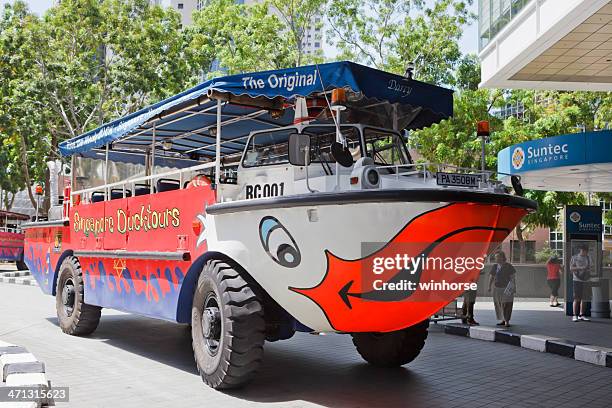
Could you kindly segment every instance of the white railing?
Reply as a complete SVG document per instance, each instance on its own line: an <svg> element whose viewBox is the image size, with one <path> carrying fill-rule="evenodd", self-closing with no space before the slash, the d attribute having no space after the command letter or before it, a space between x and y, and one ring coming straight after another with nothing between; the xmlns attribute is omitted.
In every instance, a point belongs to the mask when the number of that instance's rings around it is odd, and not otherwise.
<svg viewBox="0 0 612 408"><path fill-rule="evenodd" d="M118 182L117 182L75 191L71 191L70 203L74 206L74 197L78 195L84 195L98 191L103 191L105 195L105 200L108 200L110 196L110 190L115 187L122 188L123 198L126 198L126 186L131 186L133 190L135 188L135 184L149 181L150 194L154 192L154 180L178 175L179 189L183 189L183 177L185 173L187 173L205 169L215 167L215 162L210 162L190 167L146 176L123 180ZM92 202L89 197L89 202Z"/></svg>
<svg viewBox="0 0 612 408"><path fill-rule="evenodd" d="M479 169L475 169L462 167L446 164L427 162L418 163L395 165L377 166L378 169L394 169L397 181L400 177L416 175L422 175L424 180L431 178L436 178L432 174L431 170L433 169L437 172L463 172L476 175L480 175L483 179L483 183L489 183L491 176L496 173L492 171L483 171ZM406 171L399 171L405 169Z"/></svg>
<svg viewBox="0 0 612 408"><path fill-rule="evenodd" d="M20 233L22 232L20 228L1 227L0 227L0 232L15 233Z"/></svg>

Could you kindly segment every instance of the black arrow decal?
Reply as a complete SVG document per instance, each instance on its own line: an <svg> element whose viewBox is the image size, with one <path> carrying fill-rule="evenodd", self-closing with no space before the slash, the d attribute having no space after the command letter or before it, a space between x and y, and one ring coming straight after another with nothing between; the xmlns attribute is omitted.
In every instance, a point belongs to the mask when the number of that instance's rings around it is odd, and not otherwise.
<svg viewBox="0 0 612 408"><path fill-rule="evenodd" d="M406 299L412 295L415 290L408 289L400 291L378 290L373 290L361 293L351 293L350 289L355 281L351 280L344 286L340 289L338 293L341 299L350 310L352 307L349 297L353 297L363 299L370 301L386 302L401 301ZM482 226L474 226L459 229L446 234L437 239L422 251L416 258L422 257L424 259L441 243L450 237L466 231L478 230L501 231L509 233L510 229ZM408 269L402 269L391 278L387 283L396 283L405 280L415 283L414 288L420 281L424 262L420 262L414 274Z"/></svg>

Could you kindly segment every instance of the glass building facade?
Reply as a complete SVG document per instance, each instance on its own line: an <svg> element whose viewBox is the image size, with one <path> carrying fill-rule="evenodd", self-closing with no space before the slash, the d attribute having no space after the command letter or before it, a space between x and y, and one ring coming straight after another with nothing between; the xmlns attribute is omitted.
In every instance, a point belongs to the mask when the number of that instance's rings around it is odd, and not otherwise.
<svg viewBox="0 0 612 408"><path fill-rule="evenodd" d="M481 50L526 6L530 2L535 0L479 0L479 46Z"/></svg>

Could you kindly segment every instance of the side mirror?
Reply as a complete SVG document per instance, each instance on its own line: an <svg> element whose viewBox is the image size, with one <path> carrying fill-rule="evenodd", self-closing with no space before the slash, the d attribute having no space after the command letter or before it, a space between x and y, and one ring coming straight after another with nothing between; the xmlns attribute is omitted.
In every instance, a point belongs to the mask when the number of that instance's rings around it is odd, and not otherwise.
<svg viewBox="0 0 612 408"><path fill-rule="evenodd" d="M289 160L290 164L297 166L306 166L310 164L310 136L303 134L294 133L289 135L289 144L288 148Z"/></svg>

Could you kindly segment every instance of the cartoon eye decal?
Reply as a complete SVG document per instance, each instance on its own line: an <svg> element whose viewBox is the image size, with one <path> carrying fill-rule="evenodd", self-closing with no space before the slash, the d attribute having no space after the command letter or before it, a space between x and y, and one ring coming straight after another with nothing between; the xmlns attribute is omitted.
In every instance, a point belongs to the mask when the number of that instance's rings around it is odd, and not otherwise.
<svg viewBox="0 0 612 408"><path fill-rule="evenodd" d="M266 216L260 221L259 228L259 233L261 242L264 249L273 260L280 265L289 268L293 268L299 265L301 261L301 254L295 241L286 228L274 217L270 216Z"/></svg>

